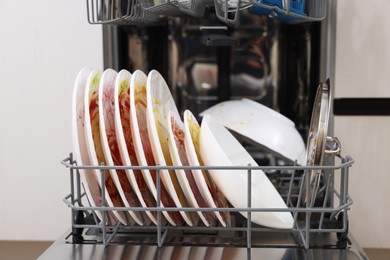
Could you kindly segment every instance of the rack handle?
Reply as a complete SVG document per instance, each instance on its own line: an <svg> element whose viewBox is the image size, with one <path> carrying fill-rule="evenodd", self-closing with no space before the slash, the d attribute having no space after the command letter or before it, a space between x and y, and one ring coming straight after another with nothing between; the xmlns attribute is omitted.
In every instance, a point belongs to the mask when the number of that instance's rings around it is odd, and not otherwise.
<svg viewBox="0 0 390 260"><path fill-rule="evenodd" d="M339 156L341 152L341 144L338 138L337 137L333 137L327 136L326 141L326 146L330 147L332 148L326 149L325 150L325 155L332 156Z"/></svg>

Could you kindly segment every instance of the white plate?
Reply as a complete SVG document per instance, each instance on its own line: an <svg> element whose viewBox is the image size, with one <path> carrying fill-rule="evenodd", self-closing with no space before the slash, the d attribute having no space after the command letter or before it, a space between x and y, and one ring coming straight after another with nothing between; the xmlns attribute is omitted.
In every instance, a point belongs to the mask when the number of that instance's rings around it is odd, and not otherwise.
<svg viewBox="0 0 390 260"><path fill-rule="evenodd" d="M206 114L202 120L200 136L200 146L201 156L206 166L246 166L249 164L253 166L257 166L257 164L249 154L233 136L229 131L225 128L214 118L210 115ZM237 208L243 208L247 207L247 170L229 170L228 172L219 170L210 170L210 174L217 185L222 191L233 206ZM251 183L252 197L252 208L269 208L288 209L280 195L262 170L252 170L252 179ZM273 228L288 229L292 229L294 221L290 212L252 212L252 222L261 225ZM239 212L246 218L247 212Z"/></svg>
<svg viewBox="0 0 390 260"><path fill-rule="evenodd" d="M156 70L152 70L148 75L146 89L147 87L147 123L149 138L154 158L156 163L162 166L172 166L172 161L169 153L168 142L168 127L167 125L168 111L172 111L172 113L178 114L178 111L170 91L164 79ZM161 170L161 179L167 190L178 208L187 207L189 204L185 197L175 173L173 170ZM179 211L185 221L189 226L193 226L193 214L190 212Z"/></svg>
<svg viewBox="0 0 390 260"><path fill-rule="evenodd" d="M182 121L178 116L178 115L169 111L167 123L169 132L169 149L172 160L174 166L190 166L185 147L185 130L184 125ZM192 207L196 208L200 208L208 207L204 200L196 183L195 179L191 170L181 170L179 169L175 171L179 182L187 199ZM209 219L213 222L214 216L212 213L208 212L196 211L205 226L210 226Z"/></svg>
<svg viewBox="0 0 390 260"><path fill-rule="evenodd" d="M146 109L147 105L146 86L147 76L141 71L137 70L132 74L130 89L130 115L133 143L139 164L145 166L152 166L156 165L152 152L148 132L146 118ZM157 201L156 174L155 170L141 170L147 185L153 196ZM163 214L170 224L174 226L177 224L181 225L184 221L178 212L171 212L163 211ZM175 207L174 203L163 185L161 187L160 207Z"/></svg>
<svg viewBox="0 0 390 260"><path fill-rule="evenodd" d="M84 98L86 85L88 76L91 71L89 68L83 68L78 74L74 84L72 100L72 133L73 149L74 159L78 165L91 165L91 163L88 154L84 131ZM102 201L100 188L97 180L92 170L88 169L79 169L80 177L89 202L92 207L101 206ZM102 212L98 211L94 211L101 220L102 218Z"/></svg>
<svg viewBox="0 0 390 260"><path fill-rule="evenodd" d="M101 74L100 70L93 70L90 74L87 81L87 86L85 90L85 136L91 165L99 166L103 163L107 165L104 155L100 135L99 111L98 98L98 91ZM107 206L114 207L120 207L124 205L119 195L116 187L109 171L105 170L105 190ZM113 213L118 220L123 224L132 224L133 221L128 214L122 211L113 211ZM102 179L101 173L99 170L93 169L98 180L98 183L101 187Z"/></svg>
<svg viewBox="0 0 390 260"><path fill-rule="evenodd" d="M115 83L117 75L117 72L111 69L107 69L103 73L100 81L98 98L99 96L99 112L100 134L104 156L108 166L121 166L123 165L120 154L115 126L115 109L114 105L115 101ZM109 171L112 177L125 206L128 207L141 207L141 204L137 196L128 179L124 170L109 169ZM141 212L129 210L129 213L138 225L144 225L144 218L148 220ZM150 222L145 222L145 224L149 224Z"/></svg>
<svg viewBox="0 0 390 260"><path fill-rule="evenodd" d="M115 110L115 129L121 160L124 166L139 166L134 147L131 128L130 109L130 90L131 73L126 70L121 70L116 77L114 97L115 96L114 104ZM125 170L128 179L140 202L143 207L156 207L156 202L148 188L140 170ZM156 212L145 211L152 222L157 226Z"/></svg>
<svg viewBox="0 0 390 260"><path fill-rule="evenodd" d="M224 126L245 137L269 151L291 163L295 161L301 165L305 165L305 157L306 151L305 144L301 136L295 127L295 124L290 120L279 113L259 103L246 99L241 100L231 100L220 103L202 112L201 115L209 114L220 121Z"/></svg>
<svg viewBox="0 0 390 260"><path fill-rule="evenodd" d="M195 167L200 166L204 166L200 156L199 139L200 127L196 119L190 111L186 110L184 113L185 139L184 140L187 157L190 165ZM216 208L227 208L228 204L225 197L215 185L208 172L208 171L197 170L193 169L192 172L195 179L197 185L206 203L207 207ZM229 212L224 212L214 211L215 215L223 226L230 226L230 216ZM213 227L215 224L215 218L208 219Z"/></svg>

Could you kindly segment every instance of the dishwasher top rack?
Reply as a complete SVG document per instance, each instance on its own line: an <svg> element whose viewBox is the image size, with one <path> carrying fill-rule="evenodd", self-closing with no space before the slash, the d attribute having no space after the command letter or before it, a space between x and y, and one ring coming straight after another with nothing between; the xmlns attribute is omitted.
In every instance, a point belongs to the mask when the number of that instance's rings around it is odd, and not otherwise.
<svg viewBox="0 0 390 260"><path fill-rule="evenodd" d="M322 21L325 17L327 6L327 1L321 0L301 1L303 0L114 0L110 1L104 0L86 0L87 8L88 22L92 24L134 24L138 25L147 24L152 24L167 17L176 17L188 15L194 17L203 18L208 11L213 12L224 23L230 25L234 25L238 23L240 14L243 9L248 9L252 14L259 15L263 15L280 20L284 22L295 23Z"/></svg>
<svg viewBox="0 0 390 260"><path fill-rule="evenodd" d="M184 166L180 167L170 166L78 166L71 155L61 162L70 172L70 193L64 198L64 202L72 209L72 228L73 242L78 243L88 236L88 231L93 230L99 239L94 238L94 242L107 245L116 241L120 236L120 242L124 239L131 244L135 233L138 237L142 233L160 247L170 243L172 237L168 234L178 232L184 237L196 234L212 233L217 237L226 232L230 234L230 243L249 248L256 247L256 234L273 233L285 234L294 237L294 246L309 248L311 244L309 235L313 233L334 234L346 247L348 239L348 216L347 212L352 204L352 200L348 193L348 187L349 169L355 161L350 156L340 157L340 164L333 166L237 166L229 167L223 166L207 167L203 166L197 167ZM160 170L193 169L193 168L206 170L211 169L224 170L227 175L229 170L246 170L248 175L248 207L240 208L194 208L188 207L179 209L187 212L202 211L207 212L216 211L227 211L231 213L232 223L231 227L179 226L174 227L162 222L162 211L178 211L178 208L160 207ZM157 184L157 207L144 208L138 207L107 207L103 200L101 206L91 207L88 203L80 178L79 171L88 168L99 169L103 177L107 169L128 169L132 170L145 169L156 170ZM286 202L287 208L252 208L250 187L251 171L260 169L265 172ZM292 230L274 229L260 226L250 222L252 212L290 212L294 218L294 224ZM152 211L157 213L158 225L141 226L133 225L126 226L110 221L110 214L113 210L118 211L136 211L141 212ZM308 203L304 201L304 194L311 191L308 180L312 170L321 170L321 186L314 202ZM247 212L248 220L242 217L238 212ZM103 219L98 218L94 211L102 212ZM245 233L244 237L237 238L237 234Z"/></svg>

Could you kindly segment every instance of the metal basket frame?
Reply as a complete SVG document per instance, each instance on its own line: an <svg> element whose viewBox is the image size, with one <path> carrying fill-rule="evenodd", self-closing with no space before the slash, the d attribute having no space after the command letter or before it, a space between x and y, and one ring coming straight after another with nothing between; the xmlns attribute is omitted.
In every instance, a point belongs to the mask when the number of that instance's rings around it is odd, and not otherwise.
<svg viewBox="0 0 390 260"><path fill-rule="evenodd" d="M252 232L293 232L298 238L297 244L306 248L310 248L310 233L335 233L344 236L348 231L348 217L347 212L353 202L348 193L348 187L349 169L355 161L350 156L340 157L341 164L333 166L257 166L235 166L231 167L221 166L210 167L202 166L196 167L184 166L180 167L170 166L96 166L78 166L71 155L60 162L70 170L70 193L63 200L71 210L71 216L72 230L81 229L97 229L102 231L102 243L108 246L119 230L152 230L156 232L157 244L160 247L164 245L164 240L168 232L172 230L188 230L192 232L209 230L220 231L241 231L246 232L246 247L251 248L252 241L251 236ZM248 178L247 195L247 207L241 208L197 208L185 207L180 209L173 207L161 207L160 202L161 181L160 170L175 170L177 169L225 170L227 174L230 170L246 170ZM79 170L85 169L98 169L102 175L101 180L105 179L105 170L112 169L147 170L156 170L157 178L157 192L156 207L143 208L139 207L108 207L104 199L101 206L93 207L83 205L82 200L87 195L82 189ZM162 211L180 211L191 212L198 211L211 212L216 211L247 212L247 223L245 227L238 227L234 226L228 227L207 227L171 226L162 224ZM288 206L287 208L251 208L251 176L253 170L262 170L266 172L283 172L285 182L287 179L287 194L281 194ZM109 211L155 211L157 215L158 226L125 226L121 224L114 224L109 220ZM251 212L291 212L294 218L294 224L292 230L283 230L261 227L251 223ZM324 176L324 184L320 191L324 193L324 199L321 206L313 206L314 203L303 203L304 190L310 191L309 182L303 182L303 178L309 179L312 170L320 170ZM92 214L94 219L94 224L81 224L76 221L81 212L88 212ZM341 212L341 225L328 227L324 226L326 218L333 219ZM293 184L295 180L299 180L299 191L298 195L292 194ZM313 225L312 214L320 214L319 222ZM336 190L334 183L335 177L340 179L340 189ZM103 219L99 220L93 211L102 211ZM305 217L298 221L298 213ZM297 174L303 171L303 175L297 179ZM294 196L297 201L295 206L292 200ZM102 191L102 199L105 195L103 187ZM106 184L102 180L101 188ZM333 205L338 201L338 206Z"/></svg>
<svg viewBox="0 0 390 260"><path fill-rule="evenodd" d="M217 17L226 24L231 25L237 24L242 10L249 7L259 8L268 12L270 17L277 17L280 15L287 17L288 22L293 23L311 22L324 20L327 7L327 1L319 0L308 1L306 9L307 15L295 13L290 10L290 0L284 0L285 6L282 8L265 4L260 0L164 0L160 1L146 0L86 0L88 22L91 24L147 24L155 22L164 17L189 15L196 17L203 17L206 6L214 6Z"/></svg>
<svg viewBox="0 0 390 260"><path fill-rule="evenodd" d="M158 15L150 12L144 9L143 6L144 1L142 0L86 0L87 10L87 16L89 24L110 24L114 25L125 24L132 24L139 25L153 23L157 21L161 17Z"/></svg>

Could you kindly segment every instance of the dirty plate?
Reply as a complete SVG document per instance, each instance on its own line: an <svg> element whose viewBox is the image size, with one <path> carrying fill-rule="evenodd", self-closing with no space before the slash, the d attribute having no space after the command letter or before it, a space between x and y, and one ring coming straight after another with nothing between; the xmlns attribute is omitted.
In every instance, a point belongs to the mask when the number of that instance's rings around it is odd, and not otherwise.
<svg viewBox="0 0 390 260"><path fill-rule="evenodd" d="M95 166L99 166L103 163L107 165L104 155L103 149L100 136L99 109L98 100L98 92L101 75L100 70L93 70L88 77L87 84L85 91L85 134L89 157L92 165ZM113 207L123 207L123 203L118 193L117 189L109 171L105 170L105 178L103 180L101 172L97 169L93 169L101 189L102 181L104 181L105 194L106 194L105 198L108 206ZM134 222L127 213L120 211L113 211L113 213L118 220L124 225L131 224Z"/></svg>
<svg viewBox="0 0 390 260"><path fill-rule="evenodd" d="M168 143L168 127L167 123L168 117L168 112L171 111L176 114L178 114L177 108L170 91L164 79L158 71L152 70L148 75L146 88L147 100L147 123L149 138L151 145L153 155L156 163L161 166L173 166L169 152ZM164 185L175 204L179 209L183 207L188 207L189 204L185 197L174 170L161 170L161 178ZM179 211L181 215L187 224L190 226L194 226L194 214L190 212Z"/></svg>
<svg viewBox="0 0 390 260"><path fill-rule="evenodd" d="M130 90L130 112L131 128L134 148L139 164L143 166L155 166L156 164L153 155L149 137L146 119L146 113L147 101L146 88L147 76L142 71L136 70L132 76ZM142 173L148 187L153 196L157 201L157 185L156 170L143 169ZM162 211L164 216L172 226L181 225L184 221L178 212L166 211ZM161 185L160 196L160 207L175 207L175 205L167 191L164 185Z"/></svg>

